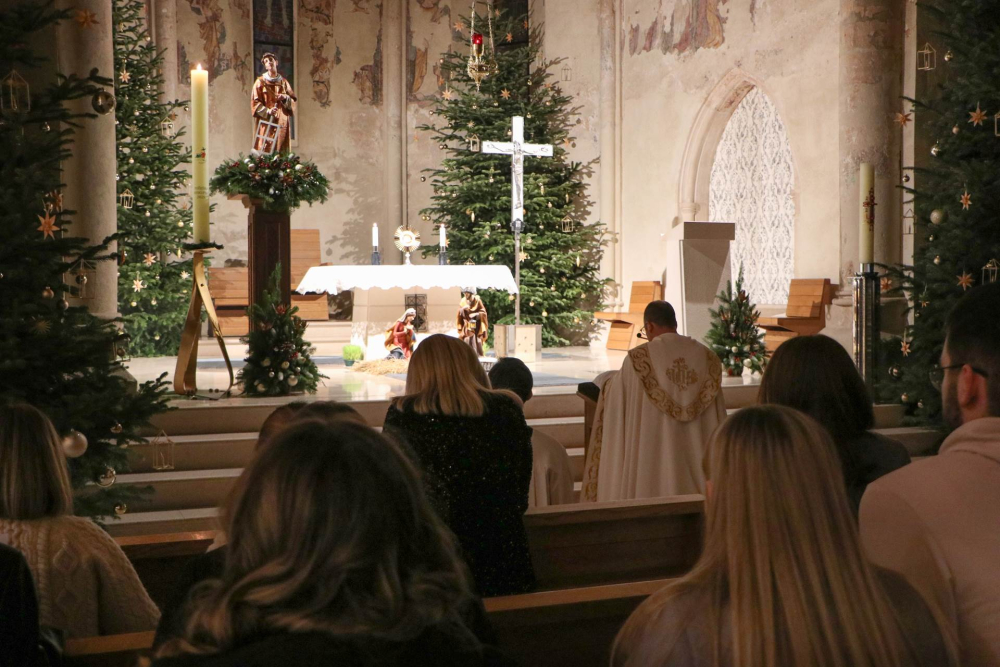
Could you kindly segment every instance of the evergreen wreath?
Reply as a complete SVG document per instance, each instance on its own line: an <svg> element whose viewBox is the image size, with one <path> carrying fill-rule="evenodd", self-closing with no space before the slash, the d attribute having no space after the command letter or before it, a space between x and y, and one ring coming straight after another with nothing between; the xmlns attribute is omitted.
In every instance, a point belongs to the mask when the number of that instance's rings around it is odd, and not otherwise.
<svg viewBox="0 0 1000 667"><path fill-rule="evenodd" d="M326 202L329 190L329 181L312 162L303 160L294 152L244 157L242 153L237 160L228 160L218 166L210 182L211 192L229 195L246 195L255 200L259 200L263 209L270 212L287 212L298 207L303 203Z"/></svg>

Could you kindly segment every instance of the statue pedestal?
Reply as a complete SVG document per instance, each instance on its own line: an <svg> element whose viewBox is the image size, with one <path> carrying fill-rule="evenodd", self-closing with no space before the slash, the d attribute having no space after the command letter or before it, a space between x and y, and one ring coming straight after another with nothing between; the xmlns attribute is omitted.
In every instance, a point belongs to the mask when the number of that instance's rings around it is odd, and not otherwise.
<svg viewBox="0 0 1000 667"><path fill-rule="evenodd" d="M276 265L280 263L281 269L280 285L281 302L287 305L291 304L291 260L290 237L290 214L264 211L259 205L259 201L244 195L236 195L229 198L240 200L248 210L248 252L249 302L251 306L260 300L267 286L268 280Z"/></svg>

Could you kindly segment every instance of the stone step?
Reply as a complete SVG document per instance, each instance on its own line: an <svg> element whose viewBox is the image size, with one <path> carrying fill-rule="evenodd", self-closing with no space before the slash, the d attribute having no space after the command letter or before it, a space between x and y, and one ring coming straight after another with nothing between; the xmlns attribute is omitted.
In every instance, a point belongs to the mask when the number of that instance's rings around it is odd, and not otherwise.
<svg viewBox="0 0 1000 667"><path fill-rule="evenodd" d="M150 473L127 473L118 475L115 483L143 488L151 488L152 492L145 495L140 501L134 501L129 509L133 511L143 511L184 510L206 507L216 507L220 505L234 482L242 472L242 468L223 469L158 471Z"/></svg>

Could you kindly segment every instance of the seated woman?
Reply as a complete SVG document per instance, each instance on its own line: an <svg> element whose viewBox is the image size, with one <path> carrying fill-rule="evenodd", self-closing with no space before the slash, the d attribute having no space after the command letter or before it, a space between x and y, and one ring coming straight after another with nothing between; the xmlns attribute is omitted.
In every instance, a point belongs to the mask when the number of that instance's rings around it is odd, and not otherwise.
<svg viewBox="0 0 1000 667"><path fill-rule="evenodd" d="M430 665L478 667L506 663L493 649L483 647L461 620L461 609L472 597L467 576L450 535L427 501L414 466L395 444L369 427L346 421L334 423L311 419L290 424L261 449L241 476L224 510L229 541L222 577L201 583L193 592L182 636L168 640L157 652L156 667L294 665L298 667Z"/></svg>
<svg viewBox="0 0 1000 667"><path fill-rule="evenodd" d="M63 630L70 638L153 630L160 612L147 594L129 560L111 537L89 519L71 516L73 505L70 480L61 442L52 423L42 412L28 405L0 406L0 542L16 548L27 560L36 584L41 625Z"/></svg>
<svg viewBox="0 0 1000 667"><path fill-rule="evenodd" d="M835 442L853 512L857 515L862 496L868 484L888 473L909 463L911 458L901 443L871 432L874 422L873 401L849 354L839 343L824 335L796 337L785 342L773 353L761 382L758 397L759 404L776 404L795 408L811 416L827 429Z"/></svg>
<svg viewBox="0 0 1000 667"><path fill-rule="evenodd" d="M612 664L617 667L683 667L699 665L762 667L824 667L945 666L952 656L932 613L918 593L899 575L872 567L864 557L844 488L834 445L826 431L813 419L788 407L747 407L728 419L713 436L706 454L707 497L704 552L690 574L647 599L629 618L614 643Z"/></svg>
<svg viewBox="0 0 1000 667"><path fill-rule="evenodd" d="M528 492L532 471L532 431L526 424L519 399L509 392L490 389L489 381L472 348L456 338L434 334L423 341L412 356L408 370L405 396L393 400L385 419L386 430L406 441L419 459L433 499L441 515L457 537L480 594L484 597L520 593L534 588L534 578L522 516L528 507Z"/></svg>

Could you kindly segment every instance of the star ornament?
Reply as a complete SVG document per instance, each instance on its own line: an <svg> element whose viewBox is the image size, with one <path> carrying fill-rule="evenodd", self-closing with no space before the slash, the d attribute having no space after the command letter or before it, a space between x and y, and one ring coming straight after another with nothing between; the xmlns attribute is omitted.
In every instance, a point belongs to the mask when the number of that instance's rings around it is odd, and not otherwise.
<svg viewBox="0 0 1000 667"><path fill-rule="evenodd" d="M963 210L968 210L971 205L971 195L966 190L960 198L960 202L962 205Z"/></svg>
<svg viewBox="0 0 1000 667"><path fill-rule="evenodd" d="M456 21L453 26L456 32L463 32L464 27L461 21Z"/></svg>
<svg viewBox="0 0 1000 667"><path fill-rule="evenodd" d="M180 275L181 278L186 280L190 277L190 273L186 271L182 271Z"/></svg>
<svg viewBox="0 0 1000 667"><path fill-rule="evenodd" d="M96 13L93 11L85 9L79 9L75 11L74 19L79 27L87 29L91 28L97 24Z"/></svg>
<svg viewBox="0 0 1000 667"><path fill-rule="evenodd" d="M905 128L912 119L912 113L905 113L897 112L895 115L895 121L901 128Z"/></svg>
<svg viewBox="0 0 1000 667"><path fill-rule="evenodd" d="M56 217L47 209L44 215L37 216L41 224L36 230L43 233L43 238L50 238L54 239L54 231L60 231L60 228L56 224Z"/></svg>
<svg viewBox="0 0 1000 667"><path fill-rule="evenodd" d="M505 36L505 42L510 43L512 43L513 40L513 36L511 32L507 32Z"/></svg>
<svg viewBox="0 0 1000 667"><path fill-rule="evenodd" d="M511 97L511 93L508 89L504 88L500 93L501 97L505 100L509 100Z"/></svg>
<svg viewBox="0 0 1000 667"><path fill-rule="evenodd" d="M143 262L148 268L157 261L155 256L151 253L145 253L144 257Z"/></svg>
<svg viewBox="0 0 1000 667"><path fill-rule="evenodd" d="M443 91L442 96L444 99L449 101L453 99L454 95L453 91L449 88L447 88Z"/></svg>
<svg viewBox="0 0 1000 667"><path fill-rule="evenodd" d="M957 277L957 285L961 287L964 291L973 285L973 278L971 274L967 272L963 272L963 274Z"/></svg>
<svg viewBox="0 0 1000 667"><path fill-rule="evenodd" d="M977 101L977 106L975 111L969 112L970 116L969 122L975 126L982 125L987 115L984 111L982 111L978 102Z"/></svg>
<svg viewBox="0 0 1000 667"><path fill-rule="evenodd" d="M133 281L133 288L136 293L140 292L147 286L138 275Z"/></svg>
<svg viewBox="0 0 1000 667"><path fill-rule="evenodd" d="M120 74L119 78L122 83L127 83L130 81L131 75L124 67Z"/></svg>
<svg viewBox="0 0 1000 667"><path fill-rule="evenodd" d="M37 335L43 335L49 333L52 328L52 322L43 318L38 318L33 321L32 326L32 331Z"/></svg>
<svg viewBox="0 0 1000 667"><path fill-rule="evenodd" d="M911 345L909 341L904 340L901 344L901 350L904 357L909 355L911 351Z"/></svg>

